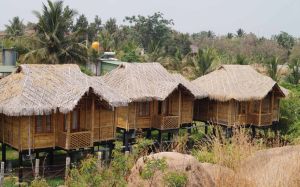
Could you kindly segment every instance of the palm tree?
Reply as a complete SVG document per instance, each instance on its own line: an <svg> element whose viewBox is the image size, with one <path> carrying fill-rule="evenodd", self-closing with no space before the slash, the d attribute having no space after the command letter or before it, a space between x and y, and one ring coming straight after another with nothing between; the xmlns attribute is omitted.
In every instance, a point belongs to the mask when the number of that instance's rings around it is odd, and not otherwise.
<svg viewBox="0 0 300 187"><path fill-rule="evenodd" d="M244 30L240 28L237 30L237 36L239 37L243 37L245 34Z"/></svg>
<svg viewBox="0 0 300 187"><path fill-rule="evenodd" d="M299 83L300 77L300 59L293 59L289 64L288 66L290 70L290 74L288 75L287 79L290 83L298 85L297 84Z"/></svg>
<svg viewBox="0 0 300 187"><path fill-rule="evenodd" d="M37 32L36 39L36 48L25 55L25 60L33 59L39 62L46 63L66 63L75 62L79 63L86 62L87 56L87 50L85 45L81 43L75 41L76 33L70 35L70 31L74 16L76 15L76 11L72 10L68 6L64 7L62 1L52 2L48 0L47 5L43 4L42 13L35 11L33 12L38 19L38 23L36 25Z"/></svg>
<svg viewBox="0 0 300 187"><path fill-rule="evenodd" d="M195 73L196 76L201 76L207 74L210 69L212 64L216 57L216 53L214 49L212 48L208 48L204 49L199 49L193 61L194 61Z"/></svg>
<svg viewBox="0 0 300 187"><path fill-rule="evenodd" d="M265 65L267 69L268 74L273 80L278 81L279 79L278 73L279 69L278 70L279 61L278 57L272 57L272 58L266 61Z"/></svg>
<svg viewBox="0 0 300 187"><path fill-rule="evenodd" d="M15 17L11 20L9 20L9 25L5 25L6 29L5 31L8 35L13 37L18 36L22 36L24 34L25 26L23 23L23 22L19 17Z"/></svg>

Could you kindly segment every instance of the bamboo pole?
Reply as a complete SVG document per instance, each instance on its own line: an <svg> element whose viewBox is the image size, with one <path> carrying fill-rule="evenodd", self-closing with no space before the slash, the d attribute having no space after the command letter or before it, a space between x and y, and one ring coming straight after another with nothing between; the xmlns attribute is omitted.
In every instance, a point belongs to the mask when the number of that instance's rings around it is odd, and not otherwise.
<svg viewBox="0 0 300 187"><path fill-rule="evenodd" d="M261 117L262 113L262 100L260 100L260 104L259 113L259 125L261 125L261 119L262 115Z"/></svg>
<svg viewBox="0 0 300 187"><path fill-rule="evenodd" d="M70 135L71 131L71 112L68 112L66 117L67 117L66 121L67 125L67 137L66 135L67 139L66 144L66 149L69 149L70 147L70 141L71 133Z"/></svg>
<svg viewBox="0 0 300 187"><path fill-rule="evenodd" d="M179 114L178 127L180 127L181 121L181 115L182 115L181 111L182 99L181 90L179 90L179 112L178 110Z"/></svg>
<svg viewBox="0 0 300 187"><path fill-rule="evenodd" d="M94 131L95 127L94 129L95 125L95 98L96 97L92 96L92 100L91 111L91 146L93 146L94 140Z"/></svg>
<svg viewBox="0 0 300 187"><path fill-rule="evenodd" d="M36 180L39 176L39 165L40 161L41 160L37 159L35 161L35 168L34 175L35 173L35 178Z"/></svg>

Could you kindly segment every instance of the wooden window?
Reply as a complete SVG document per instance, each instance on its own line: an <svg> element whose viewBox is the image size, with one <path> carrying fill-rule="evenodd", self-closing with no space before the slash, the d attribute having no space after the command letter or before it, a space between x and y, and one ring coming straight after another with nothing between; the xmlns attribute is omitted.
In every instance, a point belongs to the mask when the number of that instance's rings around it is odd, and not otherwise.
<svg viewBox="0 0 300 187"><path fill-rule="evenodd" d="M140 102L138 106L138 113L140 117L145 117L150 116L150 102Z"/></svg>
<svg viewBox="0 0 300 187"><path fill-rule="evenodd" d="M50 133L52 130L52 124L51 115L39 115L35 117L35 132L38 133Z"/></svg>
<svg viewBox="0 0 300 187"><path fill-rule="evenodd" d="M71 128L72 126L72 131L79 131L80 129L80 110L74 110L72 113L72 121Z"/></svg>
<svg viewBox="0 0 300 187"><path fill-rule="evenodd" d="M246 103L244 102L239 102L238 105L238 114L245 114L246 112Z"/></svg>
<svg viewBox="0 0 300 187"><path fill-rule="evenodd" d="M158 114L161 115L163 110L163 102L162 101L158 101Z"/></svg>
<svg viewBox="0 0 300 187"><path fill-rule="evenodd" d="M256 114L259 114L260 110L260 101L253 101L252 104L252 112Z"/></svg>
<svg viewBox="0 0 300 187"><path fill-rule="evenodd" d="M80 129L80 110L77 109L77 110L72 111L71 114L71 131L79 131ZM64 131L66 132L68 127L67 122L67 114L64 114Z"/></svg>

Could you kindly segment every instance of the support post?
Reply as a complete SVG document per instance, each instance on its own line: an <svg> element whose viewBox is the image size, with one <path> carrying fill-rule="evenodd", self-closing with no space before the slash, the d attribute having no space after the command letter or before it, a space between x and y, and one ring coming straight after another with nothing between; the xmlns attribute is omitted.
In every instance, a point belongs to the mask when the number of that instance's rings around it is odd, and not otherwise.
<svg viewBox="0 0 300 187"><path fill-rule="evenodd" d="M2 143L2 161L5 162L6 162L6 144L4 143Z"/></svg>
<svg viewBox="0 0 300 187"><path fill-rule="evenodd" d="M252 125L251 127L252 129L252 138L255 138L256 134L256 130L255 126Z"/></svg>
<svg viewBox="0 0 300 187"><path fill-rule="evenodd" d="M1 166L0 179L0 186L3 186L4 180L4 169L5 163L3 162L1 162Z"/></svg>
<svg viewBox="0 0 300 187"><path fill-rule="evenodd" d="M208 126L206 122L205 124L205 133L207 136L208 132Z"/></svg>
<svg viewBox="0 0 300 187"><path fill-rule="evenodd" d="M66 162L65 175L65 181L68 177L68 176L70 168L70 162L71 160L69 156L67 157L66 158Z"/></svg>
<svg viewBox="0 0 300 187"><path fill-rule="evenodd" d="M129 131L124 130L124 141L125 151L129 151Z"/></svg>
<svg viewBox="0 0 300 187"><path fill-rule="evenodd" d="M37 159L35 161L35 178L37 179L39 176L39 165L40 161L41 160Z"/></svg>
<svg viewBox="0 0 300 187"><path fill-rule="evenodd" d="M168 140L171 141L172 137L172 133L170 132L168 132Z"/></svg>
<svg viewBox="0 0 300 187"><path fill-rule="evenodd" d="M67 127L67 133L66 138L67 136L66 145L66 149L70 149L70 143L71 133L70 135L71 131L71 112L70 112L66 114L67 119L66 121L67 125L66 123Z"/></svg>
<svg viewBox="0 0 300 187"><path fill-rule="evenodd" d="M49 165L53 165L54 155L54 150L50 150L49 153L49 157L48 155L49 159Z"/></svg>
<svg viewBox="0 0 300 187"><path fill-rule="evenodd" d="M147 129L147 131L146 138L149 139L152 137L151 130L152 129Z"/></svg>
<svg viewBox="0 0 300 187"><path fill-rule="evenodd" d="M18 172L19 176L19 182L22 182L23 180L23 163L22 156L22 152L19 152L19 174Z"/></svg>
<svg viewBox="0 0 300 187"><path fill-rule="evenodd" d="M214 125L213 126L213 135L216 136L216 129Z"/></svg>
<svg viewBox="0 0 300 187"><path fill-rule="evenodd" d="M36 151L36 159L39 159L39 153L40 152Z"/></svg>
<svg viewBox="0 0 300 187"><path fill-rule="evenodd" d="M102 153L103 152L99 151L97 153L97 159L99 167L100 169L102 166Z"/></svg>
<svg viewBox="0 0 300 187"><path fill-rule="evenodd" d="M161 130L157 130L159 131L158 134L158 143L161 144L162 142L162 134Z"/></svg>
<svg viewBox="0 0 300 187"><path fill-rule="evenodd" d="M92 99L91 114L91 132L90 130L91 134L91 145L93 148L92 149L92 153L94 153L93 146L94 140L94 131L95 127L94 129L95 125L95 98L93 95Z"/></svg>

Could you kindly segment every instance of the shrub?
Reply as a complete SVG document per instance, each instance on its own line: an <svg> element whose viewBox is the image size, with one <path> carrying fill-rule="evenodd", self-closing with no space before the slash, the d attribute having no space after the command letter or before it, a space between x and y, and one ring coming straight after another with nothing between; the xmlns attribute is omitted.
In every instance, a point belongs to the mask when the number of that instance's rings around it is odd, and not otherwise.
<svg viewBox="0 0 300 187"><path fill-rule="evenodd" d="M150 186L151 186L153 181L155 177L156 172L161 171L163 173L167 166L167 163L165 159L150 159L148 160L147 160L144 167L141 172L141 176L144 180L148 180Z"/></svg>
<svg viewBox="0 0 300 187"><path fill-rule="evenodd" d="M46 180L42 178L39 178L35 179L31 182L30 187L49 187L49 186Z"/></svg>
<svg viewBox="0 0 300 187"><path fill-rule="evenodd" d="M171 172L169 172L165 174L164 179L166 186L171 187L184 187L186 184L188 179L185 173Z"/></svg>

